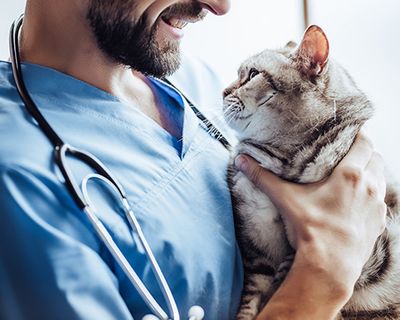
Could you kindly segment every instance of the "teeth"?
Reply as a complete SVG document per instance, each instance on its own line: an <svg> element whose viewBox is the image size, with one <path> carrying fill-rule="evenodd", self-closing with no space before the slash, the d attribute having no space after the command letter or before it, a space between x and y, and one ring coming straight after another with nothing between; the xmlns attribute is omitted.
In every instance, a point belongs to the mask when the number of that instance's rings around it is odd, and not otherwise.
<svg viewBox="0 0 400 320"><path fill-rule="evenodd" d="M189 23L185 21L177 18L172 18L168 20L168 24L169 24L173 27L175 28L182 29Z"/></svg>

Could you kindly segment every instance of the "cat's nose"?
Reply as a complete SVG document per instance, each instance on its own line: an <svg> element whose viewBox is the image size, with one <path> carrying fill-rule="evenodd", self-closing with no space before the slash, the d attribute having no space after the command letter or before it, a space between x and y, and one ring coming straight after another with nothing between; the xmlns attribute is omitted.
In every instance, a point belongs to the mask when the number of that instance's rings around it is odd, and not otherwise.
<svg viewBox="0 0 400 320"><path fill-rule="evenodd" d="M233 89L232 87L230 87L226 88L223 92L223 98L226 98L228 95L232 93Z"/></svg>
<svg viewBox="0 0 400 320"><path fill-rule="evenodd" d="M233 92L239 88L240 88L241 82L240 84L240 80L236 80L230 84L223 92L223 98L224 98L229 95L233 93Z"/></svg>
<svg viewBox="0 0 400 320"><path fill-rule="evenodd" d="M227 13L230 9L231 4L231 0L199 0L203 7L208 10L212 13L216 15L223 15Z"/></svg>

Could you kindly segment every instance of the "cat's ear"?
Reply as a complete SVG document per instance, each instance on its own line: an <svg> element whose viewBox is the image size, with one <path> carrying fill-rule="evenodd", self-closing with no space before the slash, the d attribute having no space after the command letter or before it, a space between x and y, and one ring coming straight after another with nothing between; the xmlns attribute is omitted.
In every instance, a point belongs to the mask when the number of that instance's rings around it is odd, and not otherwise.
<svg viewBox="0 0 400 320"><path fill-rule="evenodd" d="M306 76L310 78L314 78L322 73L327 65L329 57L329 43L327 38L325 34L321 28L315 25L311 25L305 32L303 39L296 52L294 58L296 64L300 71Z"/></svg>

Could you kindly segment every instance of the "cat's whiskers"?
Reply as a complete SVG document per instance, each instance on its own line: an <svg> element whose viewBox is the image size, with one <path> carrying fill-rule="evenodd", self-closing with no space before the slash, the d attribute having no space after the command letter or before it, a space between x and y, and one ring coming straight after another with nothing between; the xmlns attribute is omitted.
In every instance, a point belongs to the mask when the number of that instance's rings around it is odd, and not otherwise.
<svg viewBox="0 0 400 320"><path fill-rule="evenodd" d="M225 119L225 120L228 125L232 122L231 121L235 119L236 115L235 113L232 113L228 115Z"/></svg>
<svg viewBox="0 0 400 320"><path fill-rule="evenodd" d="M289 109L288 111L294 119L299 120L297 121L302 121L303 119L299 116L296 114L295 114L293 110Z"/></svg>
<svg viewBox="0 0 400 320"><path fill-rule="evenodd" d="M225 121L228 125L230 124L232 120L237 120L240 115L240 113L238 112L231 112L237 107L238 107L237 103L231 103L224 111L224 115Z"/></svg>
<svg viewBox="0 0 400 320"><path fill-rule="evenodd" d="M214 123L222 123L224 122L229 123L227 120L227 117L229 120L230 116L224 117L225 114L228 109L232 109L234 107L235 103L231 103L222 113L216 112L215 113L216 108L210 108L212 107L207 108L203 107L201 108L201 112L206 115L208 122L212 124L212 127L208 128L204 128L208 134L209 134L218 138L222 136L224 136L216 124ZM200 149L208 145L208 140L203 140L199 145ZM233 116L234 114L230 115Z"/></svg>
<svg viewBox="0 0 400 320"><path fill-rule="evenodd" d="M227 106L223 112L223 115L226 116L230 113L235 106L237 106L237 103L235 102L233 102Z"/></svg>

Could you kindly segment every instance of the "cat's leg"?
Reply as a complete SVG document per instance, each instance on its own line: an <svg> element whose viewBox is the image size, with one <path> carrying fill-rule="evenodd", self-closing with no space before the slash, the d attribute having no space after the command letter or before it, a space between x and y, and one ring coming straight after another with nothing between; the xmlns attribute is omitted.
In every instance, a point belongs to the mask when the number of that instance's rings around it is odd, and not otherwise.
<svg viewBox="0 0 400 320"><path fill-rule="evenodd" d="M394 305L400 306L400 222L399 215L395 214L392 219L388 218L387 227L384 233L378 239L375 245L373 253L364 267L361 275L356 284L353 295L343 310L344 314L347 312L358 312L357 319L361 319L360 314L367 312L371 314L383 314L385 310L389 315L370 317L364 319L400 319L400 314L398 306L394 317L391 315ZM344 317L346 320L355 318L348 317Z"/></svg>
<svg viewBox="0 0 400 320"><path fill-rule="evenodd" d="M273 286L277 289L281 284L286 277L293 263L295 255L293 254L289 254L291 255L286 256L284 260L279 266L273 280Z"/></svg>
<svg viewBox="0 0 400 320"><path fill-rule="evenodd" d="M374 310L354 312L343 312L336 320L400 320L400 305L391 305L384 309L380 310Z"/></svg>
<svg viewBox="0 0 400 320"><path fill-rule="evenodd" d="M371 312L379 315L384 311L390 312L382 318L370 318L373 319L400 319L400 194L399 185L392 182L389 176L387 180L387 190L385 202L388 208L386 230L378 237L372 255L364 266L362 273L356 284L353 295L342 311L345 315L346 312L358 312L358 316L363 312ZM395 317L389 314L394 310L395 310Z"/></svg>
<svg viewBox="0 0 400 320"><path fill-rule="evenodd" d="M251 182L244 176L238 174L233 180L232 195L235 217L235 223L237 239L241 251L244 267L244 284L241 305L237 317L240 320L250 320L255 318L272 294L272 284L277 268L288 252L289 245L286 238L284 227L277 210L268 197L253 186Z"/></svg>
<svg viewBox="0 0 400 320"><path fill-rule="evenodd" d="M386 205L387 203L388 211L388 216L393 219L400 215L400 186L398 183L391 180L389 180L393 178L387 178L387 186L385 200Z"/></svg>
<svg viewBox="0 0 400 320"><path fill-rule="evenodd" d="M244 286L242 296L241 303L239 311L237 315L237 320L250 320L255 319L259 312L261 307L266 304L264 303L269 299L268 295L271 289L272 283L274 279L274 270L268 267L263 271L259 271L255 273L249 273L245 274Z"/></svg>

